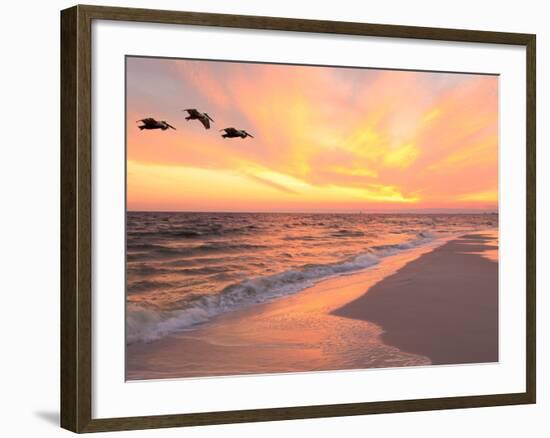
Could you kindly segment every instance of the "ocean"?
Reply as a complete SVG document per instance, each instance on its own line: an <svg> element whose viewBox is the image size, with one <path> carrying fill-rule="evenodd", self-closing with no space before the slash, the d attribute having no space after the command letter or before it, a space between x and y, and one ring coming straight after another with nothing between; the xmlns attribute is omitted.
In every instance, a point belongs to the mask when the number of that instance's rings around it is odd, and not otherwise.
<svg viewBox="0 0 550 438"><path fill-rule="evenodd" d="M366 214L235 213L141 212L127 212L127 228L126 343L131 344L153 341L176 332L191 331L221 315L297 293L327 278L355 273L376 265L383 259L454 236L498 227L498 214Z"/></svg>

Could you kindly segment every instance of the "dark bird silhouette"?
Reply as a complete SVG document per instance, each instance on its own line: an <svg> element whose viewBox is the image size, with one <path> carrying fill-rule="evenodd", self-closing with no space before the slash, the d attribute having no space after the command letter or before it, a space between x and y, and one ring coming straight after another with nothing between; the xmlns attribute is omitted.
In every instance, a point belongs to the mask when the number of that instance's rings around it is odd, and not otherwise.
<svg viewBox="0 0 550 438"><path fill-rule="evenodd" d="M150 130L157 129L166 130L169 128L176 130L176 128L169 124L165 121L158 121L152 118L146 118L139 120L135 123L137 123L141 122L143 124L137 127L141 130L145 129Z"/></svg>
<svg viewBox="0 0 550 438"><path fill-rule="evenodd" d="M219 131L223 131L226 133L222 134L223 139L224 138L234 138L239 137L243 139L247 137L255 138L245 130L239 130L235 128L231 127L227 128L225 128Z"/></svg>
<svg viewBox="0 0 550 438"><path fill-rule="evenodd" d="M206 113L202 113L196 109L185 109L181 111L186 111L189 115L185 118L187 121L192 120L198 120L202 123L205 128L206 129L210 129L210 121L213 122L215 121Z"/></svg>

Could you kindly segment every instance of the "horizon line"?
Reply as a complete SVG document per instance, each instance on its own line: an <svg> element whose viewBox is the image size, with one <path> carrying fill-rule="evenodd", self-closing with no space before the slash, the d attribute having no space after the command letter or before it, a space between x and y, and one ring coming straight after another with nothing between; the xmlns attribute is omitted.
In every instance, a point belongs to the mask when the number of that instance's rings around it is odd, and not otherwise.
<svg viewBox="0 0 550 438"><path fill-rule="evenodd" d="M311 211L289 210L267 211L269 210L259 211L217 210L204 210L200 211L196 210L136 210L126 209L126 213L199 213L222 214L499 214L499 210L478 210L474 209L468 210L462 210L444 209L440 210L436 209L408 210L397 210L393 211L383 210L357 210L335 211Z"/></svg>

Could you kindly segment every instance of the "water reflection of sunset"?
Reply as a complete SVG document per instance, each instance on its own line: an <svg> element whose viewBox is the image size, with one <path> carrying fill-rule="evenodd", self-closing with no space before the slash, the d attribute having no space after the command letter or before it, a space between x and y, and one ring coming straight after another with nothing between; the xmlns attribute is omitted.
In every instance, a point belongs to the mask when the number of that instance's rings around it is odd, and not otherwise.
<svg viewBox="0 0 550 438"><path fill-rule="evenodd" d="M498 78L493 76L214 62L161 59L128 58L127 97L128 210L257 211L325 211L455 209L496 210L498 198ZM208 112L216 122L208 132L199 123L185 121L181 108L196 108ZM177 131L138 131L135 121L146 116L169 121ZM254 139L222 139L217 130L229 126L244 128L254 134Z"/></svg>

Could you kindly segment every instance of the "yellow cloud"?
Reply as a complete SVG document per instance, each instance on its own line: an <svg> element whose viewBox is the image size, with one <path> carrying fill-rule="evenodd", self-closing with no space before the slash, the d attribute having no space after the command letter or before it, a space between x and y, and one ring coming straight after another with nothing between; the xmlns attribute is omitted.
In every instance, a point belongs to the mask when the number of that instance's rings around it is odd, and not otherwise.
<svg viewBox="0 0 550 438"><path fill-rule="evenodd" d="M405 196L396 185L369 184L364 187L348 187L339 185L317 186L291 176L258 168L250 168L239 171L229 170L200 169L183 166L152 165L128 160L128 205L130 210L138 210L148 205L158 209L171 209L176 199L181 209L195 211L203 210L230 209L236 203L246 211L268 210L280 205L298 205L303 208L309 205L339 205L344 198L352 204L385 202L399 204L417 202L419 198L415 196Z"/></svg>
<svg viewBox="0 0 550 438"><path fill-rule="evenodd" d="M376 171L366 168L349 168L342 166L333 166L328 169L335 173L352 176L361 176L372 177L374 178L378 176L378 174Z"/></svg>
<svg viewBox="0 0 550 438"><path fill-rule="evenodd" d="M437 108L435 108L424 115L423 119L423 123L424 121L426 123L431 121L438 117L441 113L441 110Z"/></svg>
<svg viewBox="0 0 550 438"><path fill-rule="evenodd" d="M457 201L463 201L486 202L494 202L498 201L498 192L495 190L484 191L480 192L464 194L457 197Z"/></svg>
<svg viewBox="0 0 550 438"><path fill-rule="evenodd" d="M435 170L458 169L476 164L493 164L497 167L498 153L498 134L491 134L477 142L458 149L447 156L444 159L429 166L429 170Z"/></svg>
<svg viewBox="0 0 550 438"><path fill-rule="evenodd" d="M402 146L396 149L388 151L384 157L384 164L388 167L398 167L402 168L410 166L416 160L420 153L420 150L413 144L409 143Z"/></svg>

